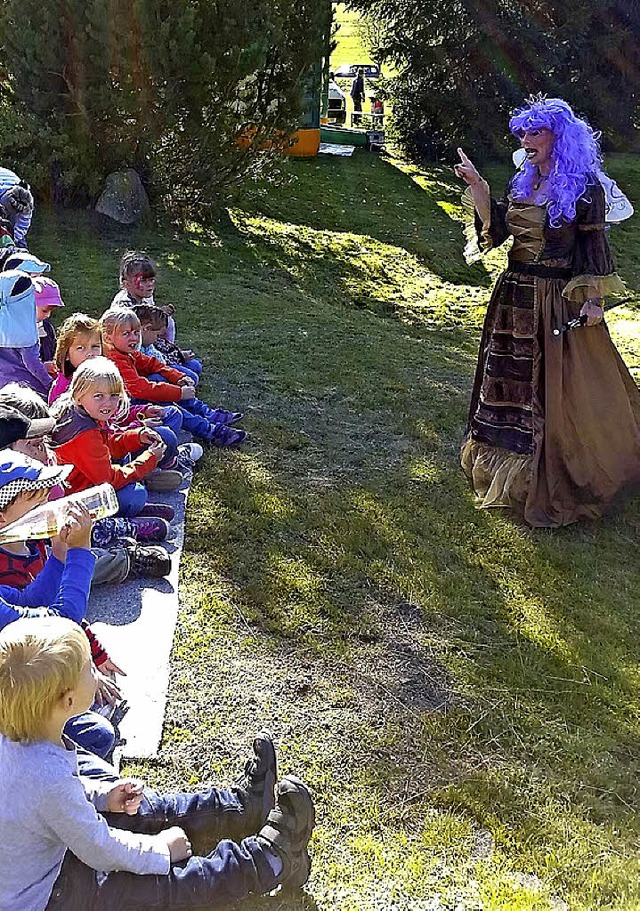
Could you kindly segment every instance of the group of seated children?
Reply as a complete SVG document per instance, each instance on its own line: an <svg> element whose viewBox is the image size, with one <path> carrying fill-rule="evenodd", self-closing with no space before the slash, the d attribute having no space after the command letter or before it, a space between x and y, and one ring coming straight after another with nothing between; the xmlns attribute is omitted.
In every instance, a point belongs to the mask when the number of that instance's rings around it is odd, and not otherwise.
<svg viewBox="0 0 640 911"><path fill-rule="evenodd" d="M114 728L100 708L120 696L112 675L122 673L84 621L91 584L120 582L132 575L166 576L170 568L169 554L159 543L167 538L174 515L169 504L148 502L149 492L174 490L189 477L204 448L191 437L225 447L241 444L247 433L234 427L243 414L210 407L194 393L203 368L195 355L176 346L174 316L154 304L155 266L147 254L126 253L121 264L121 291L99 321L81 313L71 314L57 336L48 317L63 304L57 284L46 275L48 265L14 243L10 233L18 223L23 246L33 203L29 191L12 172L0 169L0 616L0 911L208 908L283 884L300 886L309 875L308 841L315 821L308 788L295 776L276 781L275 749L270 734L261 731L239 781L231 789L161 796L132 780L121 780L107 760L114 745ZM64 525L48 544L1 533L42 503L107 482L116 490L119 514L94 521L82 505L68 506Z"/></svg>

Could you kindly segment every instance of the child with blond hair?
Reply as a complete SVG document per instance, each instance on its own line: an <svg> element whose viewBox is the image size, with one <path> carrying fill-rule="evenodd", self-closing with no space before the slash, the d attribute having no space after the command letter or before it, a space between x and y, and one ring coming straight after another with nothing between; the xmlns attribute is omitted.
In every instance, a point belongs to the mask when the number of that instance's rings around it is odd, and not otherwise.
<svg viewBox="0 0 640 911"><path fill-rule="evenodd" d="M216 412L197 400L192 380L174 368L164 364L156 358L145 355L139 350L141 339L141 323L133 309L109 309L100 319L104 352L118 367L122 376L128 393L137 401L175 403L181 408L184 429L217 446L226 447L237 445L246 438L246 431L238 430L228 425L240 417L240 413L228 412ZM210 412L211 417L193 413L190 405L192 401L199 411ZM217 415L215 423L211 418Z"/></svg>
<svg viewBox="0 0 640 911"><path fill-rule="evenodd" d="M87 708L94 690L88 642L77 625L61 618L17 622L0 634L0 908L28 911L142 911L146 909L199 909L230 903L253 892L266 893L281 884L299 888L309 876L310 862L307 847L316 817L306 785L294 776L280 780L274 800L276 757L270 736L262 732L254 741L254 754L247 762L241 781L232 790L214 789L196 794L160 795L144 788L140 782L106 774L103 778L87 779L80 773L77 753L62 731L69 718Z"/></svg>
<svg viewBox="0 0 640 911"><path fill-rule="evenodd" d="M129 402L120 373L115 365L108 359L101 356L85 360L75 372L69 390L57 400L54 410L56 424L50 440L59 463L73 465L68 481L72 493L98 484L109 483L115 488L120 506L119 514L126 517L137 517L146 510L148 516L164 514L147 503L147 491L141 481L162 463L166 447L164 442L155 429L144 427L115 432L110 425L119 416L127 413ZM133 454L132 460L122 465L115 461Z"/></svg>

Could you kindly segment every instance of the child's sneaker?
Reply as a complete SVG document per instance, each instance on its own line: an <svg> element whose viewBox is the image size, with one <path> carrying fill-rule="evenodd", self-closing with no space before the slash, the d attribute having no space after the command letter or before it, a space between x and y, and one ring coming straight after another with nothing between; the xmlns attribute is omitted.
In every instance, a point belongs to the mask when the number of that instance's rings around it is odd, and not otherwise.
<svg viewBox="0 0 640 911"><path fill-rule="evenodd" d="M169 523L161 518L151 516L149 517L137 517L130 520L134 528L134 536L137 541L146 542L157 542L164 541L169 534L170 528Z"/></svg>
<svg viewBox="0 0 640 911"><path fill-rule="evenodd" d="M143 479L144 483L148 490L159 492L170 492L178 489L182 484L184 480L182 473L178 470L163 469L157 468Z"/></svg>
<svg viewBox="0 0 640 911"><path fill-rule="evenodd" d="M204 450L202 446L196 442L192 442L190 443L182 444L178 446L178 458L184 457L192 463L196 463L203 456Z"/></svg>
<svg viewBox="0 0 640 911"><path fill-rule="evenodd" d="M245 413L241 412L233 412L222 409L217 409L207 408L206 418L212 423L228 425L236 423L242 419Z"/></svg>
<svg viewBox="0 0 640 911"><path fill-rule="evenodd" d="M257 840L268 850L280 858L283 864L283 869L280 881L283 886L290 888L299 888L308 880L311 864L307 848L315 822L315 813L312 800L308 790L301 780L293 776L287 776L279 782L277 790L275 807L270 812L266 822L257 835Z"/></svg>
<svg viewBox="0 0 640 911"><path fill-rule="evenodd" d="M158 578L166 577L171 572L171 558L165 549L158 545L147 545L135 544L132 548L127 548L129 552L131 560L131 575Z"/></svg>
<svg viewBox="0 0 640 911"><path fill-rule="evenodd" d="M117 543L122 537L134 537L134 530L130 520L122 517L108 517L97 520L93 523L91 540L93 547L107 549Z"/></svg>
<svg viewBox="0 0 640 911"><path fill-rule="evenodd" d="M175 510L170 504L160 503L147 503L138 514L139 517L152 517L164 519L165 521L170 522L175 518Z"/></svg>
<svg viewBox="0 0 640 911"><path fill-rule="evenodd" d="M273 809L275 801L274 789L277 777L277 761L272 736L268 731L260 731L253 740L253 754L245 763L243 773L236 782L234 788L241 796L247 815L247 829L254 832L260 829L265 823L269 813Z"/></svg>
<svg viewBox="0 0 640 911"><path fill-rule="evenodd" d="M241 444L247 436L247 432L243 430L239 430L223 424L210 424L210 433L206 437L207 441L218 447L231 447Z"/></svg>

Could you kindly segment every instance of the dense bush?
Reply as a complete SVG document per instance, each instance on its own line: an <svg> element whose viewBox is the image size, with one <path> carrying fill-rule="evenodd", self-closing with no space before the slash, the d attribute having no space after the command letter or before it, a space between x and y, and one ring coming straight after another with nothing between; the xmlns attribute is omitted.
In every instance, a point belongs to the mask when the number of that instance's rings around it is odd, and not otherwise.
<svg viewBox="0 0 640 911"><path fill-rule="evenodd" d="M394 128L403 147L414 156L436 158L450 154L458 144L464 144L480 158L489 156L503 143L509 111L532 92L564 97L601 130L608 148L627 149L633 147L637 128L640 81L640 5L634 0L562 0L556 3L545 0L425 0L351 0L350 5L371 17L376 24L374 55L393 64L397 74L387 85L387 93L394 103Z"/></svg>
<svg viewBox="0 0 640 911"><path fill-rule="evenodd" d="M6 0L0 6L0 35L6 70L0 118L0 148L5 163L14 163L41 187L66 200L90 199L100 191L106 173L128 165L137 168L155 191L175 209L201 212L222 200L227 189L243 175L263 169L269 158L269 141L288 133L297 123L310 67L322 58L331 10L312 0L191 0L188 4L167 0L47 0ZM247 128L253 141L241 152L236 138Z"/></svg>

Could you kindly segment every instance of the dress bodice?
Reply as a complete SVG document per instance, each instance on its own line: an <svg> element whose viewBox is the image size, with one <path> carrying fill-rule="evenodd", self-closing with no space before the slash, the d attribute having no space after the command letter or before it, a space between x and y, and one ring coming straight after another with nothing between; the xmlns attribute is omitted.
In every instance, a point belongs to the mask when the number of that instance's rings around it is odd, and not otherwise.
<svg viewBox="0 0 640 911"><path fill-rule="evenodd" d="M514 237L513 245L510 254L512 260L518 262L534 262L538 260L543 250L545 243L545 233L546 211L545 207L533 204L512 202L509 206L506 216L508 230Z"/></svg>

